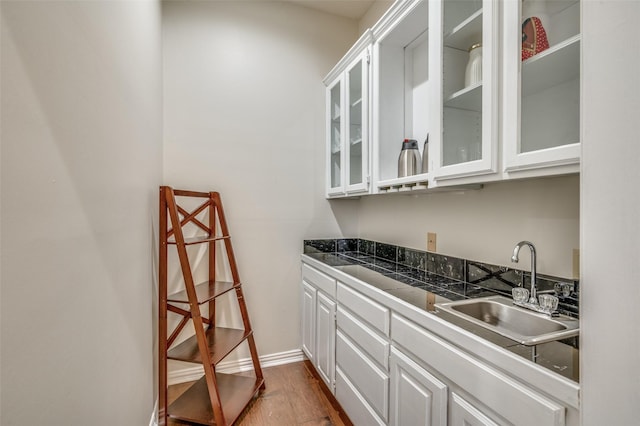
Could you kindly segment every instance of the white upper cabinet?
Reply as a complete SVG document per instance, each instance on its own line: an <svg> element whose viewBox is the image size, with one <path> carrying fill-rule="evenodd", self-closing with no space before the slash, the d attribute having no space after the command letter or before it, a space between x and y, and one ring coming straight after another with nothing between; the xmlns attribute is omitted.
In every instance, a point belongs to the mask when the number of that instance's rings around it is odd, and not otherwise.
<svg viewBox="0 0 640 426"><path fill-rule="evenodd" d="M498 172L498 89L499 3L493 0L438 0L431 2L430 27L433 38L430 60L431 72L438 84L434 85L431 93L432 107L432 146L435 179L440 180Z"/></svg>
<svg viewBox="0 0 640 426"><path fill-rule="evenodd" d="M397 0L373 27L367 31L327 77L327 197L425 190L432 188L579 172L580 152L580 0ZM405 138L416 140L418 147L416 174L399 177L398 161Z"/></svg>
<svg viewBox="0 0 640 426"><path fill-rule="evenodd" d="M544 175L579 172L580 150L580 2L576 0L522 0L524 1L504 1L504 119L503 123L504 139L504 172L512 177Z"/></svg>
<svg viewBox="0 0 640 426"><path fill-rule="evenodd" d="M373 119L373 173L374 185L373 192L386 192L395 185L405 184L426 187L429 176L426 170L422 170L422 156L424 144L429 132L429 82L428 64L429 40L427 28L428 24L428 1L397 1L372 29L375 42L374 46L372 115ZM417 174L398 178L398 161L404 139L413 139L418 142L419 156Z"/></svg>
<svg viewBox="0 0 640 426"><path fill-rule="evenodd" d="M369 188L369 112L371 39L371 32L367 31L325 79L327 95L327 127L326 131L327 143L327 197L367 192Z"/></svg>

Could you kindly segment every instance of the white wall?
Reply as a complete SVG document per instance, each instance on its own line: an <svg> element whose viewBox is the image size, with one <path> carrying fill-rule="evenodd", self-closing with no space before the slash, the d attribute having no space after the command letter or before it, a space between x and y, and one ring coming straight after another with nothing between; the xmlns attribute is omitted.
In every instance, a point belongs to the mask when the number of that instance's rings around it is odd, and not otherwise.
<svg viewBox="0 0 640 426"><path fill-rule="evenodd" d="M378 0L373 3L369 9L365 14L359 21L359 34L361 34L367 29L372 27L389 8L394 2L393 0Z"/></svg>
<svg viewBox="0 0 640 426"><path fill-rule="evenodd" d="M583 134L581 200L582 221L581 226L582 264L581 301L581 385L582 425L587 426L637 424L640 417L640 327L640 270L637 263L640 258L640 167L640 138L638 134L638 119L640 111L640 3L632 1L613 1L605 2L583 1L583 8Z"/></svg>
<svg viewBox="0 0 640 426"><path fill-rule="evenodd" d="M1 235L1 377L2 393L0 423L4 425L147 425L154 405L154 344L152 322L154 313L152 220L157 214L157 187L161 178L160 9L156 1L118 2L105 1L1 2Z"/></svg>
<svg viewBox="0 0 640 426"><path fill-rule="evenodd" d="M435 232L437 236L437 251L444 254L529 270L530 256L526 252L517 265L510 263L511 252L518 241L531 240L536 247L538 272L565 278L573 278L572 262L573 250L579 248L579 176L573 176L486 184L483 189L458 192L436 193L422 196L386 195L364 198L359 202L359 237L425 250L427 232Z"/></svg>
<svg viewBox="0 0 640 426"><path fill-rule="evenodd" d="M330 205L324 198L324 118L325 90L321 80L357 38L357 22L284 2L227 2L173 1L163 3L164 93L164 183L177 188L221 192L249 311L260 355L269 355L299 348L299 301L300 255L304 238L356 235L355 202Z"/></svg>

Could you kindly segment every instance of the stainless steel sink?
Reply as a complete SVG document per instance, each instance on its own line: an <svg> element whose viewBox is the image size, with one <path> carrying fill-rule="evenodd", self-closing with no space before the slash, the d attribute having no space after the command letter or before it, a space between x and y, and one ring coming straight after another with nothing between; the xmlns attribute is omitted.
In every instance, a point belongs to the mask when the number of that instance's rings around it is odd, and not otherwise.
<svg viewBox="0 0 640 426"><path fill-rule="evenodd" d="M436 304L436 308L445 311L525 345L534 345L575 336L579 334L579 320L563 315L551 318L546 315L527 310L514 305L511 299L501 296L493 296L489 297Z"/></svg>

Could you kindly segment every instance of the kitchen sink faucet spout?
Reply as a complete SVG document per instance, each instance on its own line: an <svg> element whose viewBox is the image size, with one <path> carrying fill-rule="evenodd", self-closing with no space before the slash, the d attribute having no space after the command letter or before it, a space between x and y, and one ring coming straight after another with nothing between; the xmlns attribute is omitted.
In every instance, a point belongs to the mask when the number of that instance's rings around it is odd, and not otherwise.
<svg viewBox="0 0 640 426"><path fill-rule="evenodd" d="M527 241L521 241L515 246L511 260L512 262L517 263L519 260L518 255L521 248L525 245L529 247L531 255L531 287L529 303L533 304L537 304L536 272L536 251L534 246L531 242ZM523 276L523 286L524 284L524 274Z"/></svg>

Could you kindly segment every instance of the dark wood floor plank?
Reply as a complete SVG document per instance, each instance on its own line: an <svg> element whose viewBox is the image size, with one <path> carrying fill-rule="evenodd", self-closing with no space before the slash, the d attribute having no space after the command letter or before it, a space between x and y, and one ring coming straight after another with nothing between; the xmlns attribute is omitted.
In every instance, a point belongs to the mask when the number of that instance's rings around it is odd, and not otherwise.
<svg viewBox="0 0 640 426"><path fill-rule="evenodd" d="M305 362L297 362L263 369L266 387L251 403L235 424L243 426L350 426L351 424L324 385ZM187 390L194 382L169 386L168 397L170 403Z"/></svg>

